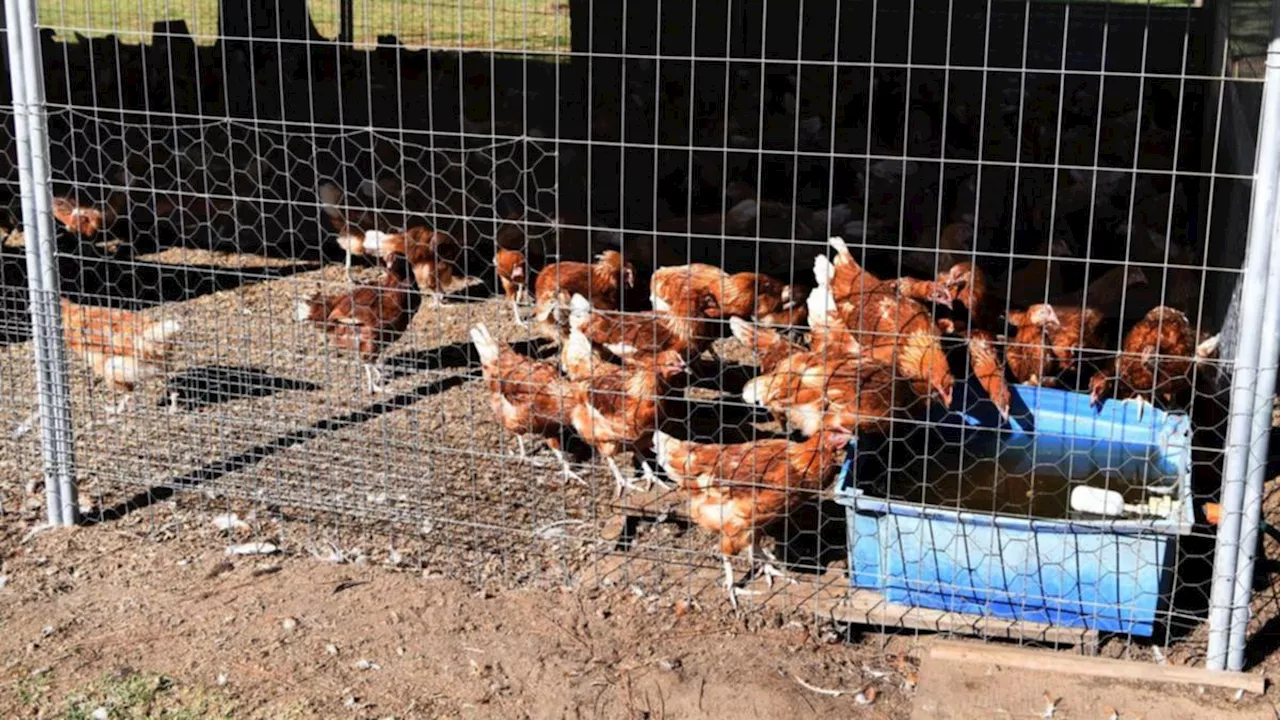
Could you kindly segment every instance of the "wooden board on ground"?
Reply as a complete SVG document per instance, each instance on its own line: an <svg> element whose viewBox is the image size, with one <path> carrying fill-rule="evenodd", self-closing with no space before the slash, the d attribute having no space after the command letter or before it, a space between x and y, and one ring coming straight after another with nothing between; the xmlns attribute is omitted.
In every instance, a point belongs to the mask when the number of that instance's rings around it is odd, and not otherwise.
<svg viewBox="0 0 1280 720"><path fill-rule="evenodd" d="M922 650L911 720L969 720L977 718L1048 718L1046 694L1055 702L1053 718L1144 720L1273 720L1275 715L1266 697L1248 695L1236 703L1233 690L1210 688L1202 692L1194 686L1160 685L1070 674L1048 664L1035 668L1022 668L1004 664L960 662ZM1063 656L1051 651L1037 651L1036 656ZM1086 662L1098 662L1099 658L1078 658ZM944 641L925 645L942 646ZM967 642L971 647L981 643Z"/></svg>
<svg viewBox="0 0 1280 720"><path fill-rule="evenodd" d="M1265 678L1257 674L1230 672L1217 672L1202 668L1093 657L1084 657L1042 650L968 642L950 642L942 641L932 647L929 656L949 662L968 662L1005 667L1031 668L1045 671L1146 682L1173 683L1241 689L1260 695L1265 689Z"/></svg>

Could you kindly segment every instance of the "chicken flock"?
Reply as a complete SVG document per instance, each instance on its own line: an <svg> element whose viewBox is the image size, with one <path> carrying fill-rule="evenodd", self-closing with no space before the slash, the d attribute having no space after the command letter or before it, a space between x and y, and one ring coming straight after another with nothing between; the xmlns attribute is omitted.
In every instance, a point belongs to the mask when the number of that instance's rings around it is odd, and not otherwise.
<svg viewBox="0 0 1280 720"><path fill-rule="evenodd" d="M618 250L603 251L590 262L544 262L528 245L504 241L500 233L492 255L496 278L517 322L559 348L552 360L520 354L481 323L469 330L498 423L516 436L521 456L530 454L526 438L538 438L556 456L564 481L584 481L574 469L574 447L587 446L608 465L618 493L657 486L686 495L692 521L719 536L729 599L742 592L729 558L747 551L752 577L781 577L757 532L831 484L851 440L863 434L886 433L892 420L952 409L958 384L949 356L963 354L968 371L1003 419L1010 419L1014 383L1087 389L1096 407L1108 400L1184 407L1216 352L1217 338L1198 334L1185 314L1169 306L1155 307L1123 335L1120 353L1108 353L1103 311L1084 303L1019 305L1011 298L999 296L977 263L960 261L932 277L881 278L864 268L838 235L813 262L813 284L786 283L761 272L730 273L707 263L660 267L650 275L647 312L623 312L623 298L636 293L637 268ZM459 267L463 246L448 233L424 227L374 227L326 202L326 212L348 257L366 256L380 267L377 281L333 294L304 296L296 305L296 321L312 325L330 344L359 358L369 392L382 392L382 360L421 309L480 282ZM165 367L180 326L125 311L83 307L62 301L67 345L104 381L125 392ZM741 389L741 402L771 416L787 434L730 445L682 439L681 419L670 412L672 401L689 385L717 375L713 342L730 335L750 351L758 371ZM94 211L65 202L54 204L58 220L77 233L93 233L102 220ZM1142 278L1140 270L1121 270L1085 297L1106 296ZM617 459L630 453L637 471L624 473Z"/></svg>

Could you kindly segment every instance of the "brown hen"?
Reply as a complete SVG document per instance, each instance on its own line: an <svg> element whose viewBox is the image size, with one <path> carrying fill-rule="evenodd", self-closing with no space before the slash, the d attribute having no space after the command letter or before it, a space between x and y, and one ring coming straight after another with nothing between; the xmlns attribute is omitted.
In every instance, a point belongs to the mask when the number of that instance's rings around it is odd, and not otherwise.
<svg viewBox="0 0 1280 720"><path fill-rule="evenodd" d="M678 352L668 351L658 354L651 363L605 369L574 385L574 401L571 416L573 426L586 442L605 458L616 480L618 493L635 485L623 476L614 458L618 453L629 450L640 456L644 475L651 485L658 481L644 455L649 450L662 410L662 398L670 388L674 379L685 371L685 361Z"/></svg>
<svg viewBox="0 0 1280 720"><path fill-rule="evenodd" d="M842 460L842 454L855 435L843 430L825 430L800 444L786 439L771 439L732 445L700 444L680 440L659 431L654 437L657 460L670 477L689 493L691 518L700 526L720 534L726 587L731 602L736 606L738 591L730 558L747 548L754 577L757 549L768 562L776 561L772 554L759 547L756 531L785 516L801 504L811 500L832 481ZM769 580L783 574L767 562L760 569Z"/></svg>
<svg viewBox="0 0 1280 720"><path fill-rule="evenodd" d="M1157 398L1167 405L1181 398L1193 388L1193 373L1200 364L1216 355L1219 336L1198 337L1192 324L1184 313L1171 307L1159 306L1149 311L1125 336L1121 353L1110 367L1098 371L1090 380L1091 403L1099 409L1107 397L1111 396L1123 402L1136 402L1139 406L1139 420L1143 414L1143 405Z"/></svg>
<svg viewBox="0 0 1280 720"><path fill-rule="evenodd" d="M298 322L309 322L319 328L337 347L355 352L360 359L368 391L382 392L382 357L385 350L403 335L419 306L420 295L415 284L415 277L405 256L397 254L387 258L383 273L375 285L356 287L349 291L326 296L318 294L300 300L295 311Z"/></svg>
<svg viewBox="0 0 1280 720"><path fill-rule="evenodd" d="M523 435L530 434L541 436L561 464L564 479L582 480L572 469L562 450L562 436L572 425L571 419L574 397L573 386L561 376L554 365L526 357L497 342L483 323L471 327L470 336L480 356L482 371L490 392L492 408L503 427L516 435L521 457L527 456Z"/></svg>
<svg viewBox="0 0 1280 720"><path fill-rule="evenodd" d="M575 294L584 296L593 308L609 311L620 310L621 288L634 288L635 274L633 264L624 261L620 253L610 250L601 254L594 264L566 261L548 265L539 272L535 284L535 327L541 335L557 342L562 341L567 333L571 299Z"/></svg>
<svg viewBox="0 0 1280 720"><path fill-rule="evenodd" d="M133 391L144 380L164 373L173 350L175 337L183 328L178 322L171 320L151 320L138 313L120 309L82 306L63 298L60 305L66 347L89 365L95 376L116 391L124 393L118 404L109 411L113 414L123 412L133 401ZM177 410L176 394L170 393L170 412Z"/></svg>

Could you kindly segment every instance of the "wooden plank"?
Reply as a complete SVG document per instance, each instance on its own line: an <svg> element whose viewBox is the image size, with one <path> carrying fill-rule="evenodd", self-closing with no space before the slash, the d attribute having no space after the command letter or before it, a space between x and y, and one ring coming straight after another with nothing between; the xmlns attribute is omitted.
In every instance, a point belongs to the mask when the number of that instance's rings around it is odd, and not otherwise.
<svg viewBox="0 0 1280 720"><path fill-rule="evenodd" d="M861 625L911 628L918 630L969 635L991 638L1040 642L1056 644L1094 646L1097 641L1097 632L1085 629L1056 626L1047 624L897 605L887 601L880 593L859 589L845 592L842 599L830 607L830 616L837 621Z"/></svg>
<svg viewBox="0 0 1280 720"><path fill-rule="evenodd" d="M1067 673L1124 680L1225 687L1260 694L1265 691L1266 678L1259 674L1218 671L1198 668L1073 655L1050 651L957 641L940 641L930 649L930 657L942 660L983 663L1042 671Z"/></svg>

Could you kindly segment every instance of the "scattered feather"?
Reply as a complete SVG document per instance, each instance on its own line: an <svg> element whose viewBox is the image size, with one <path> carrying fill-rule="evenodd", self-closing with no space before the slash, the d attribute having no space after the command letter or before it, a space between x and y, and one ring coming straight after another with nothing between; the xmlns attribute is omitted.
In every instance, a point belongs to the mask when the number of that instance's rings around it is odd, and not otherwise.
<svg viewBox="0 0 1280 720"><path fill-rule="evenodd" d="M854 697L856 704L865 706L873 704L875 701L878 693L874 686L868 686L867 688L857 693Z"/></svg>
<svg viewBox="0 0 1280 720"><path fill-rule="evenodd" d="M234 556L255 555L268 555L275 554L280 552L280 548L272 543L266 542L254 542L230 546L226 550L226 554Z"/></svg>
<svg viewBox="0 0 1280 720"><path fill-rule="evenodd" d="M832 697L839 697L845 694L843 690L820 688L809 683L796 675L792 674L792 679L806 689L816 693ZM861 696L863 693L859 693Z"/></svg>
<svg viewBox="0 0 1280 720"><path fill-rule="evenodd" d="M381 666L366 659L360 659L354 663L353 667L356 669L365 671L374 670L380 670Z"/></svg>
<svg viewBox="0 0 1280 720"><path fill-rule="evenodd" d="M214 526L219 530L225 532L230 532L241 529L248 529L249 525L243 521L234 513L229 513L217 516L213 520Z"/></svg>

